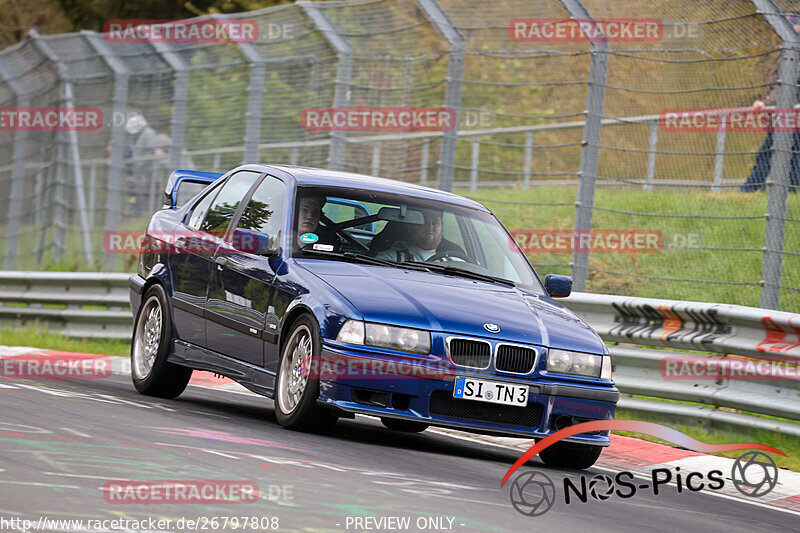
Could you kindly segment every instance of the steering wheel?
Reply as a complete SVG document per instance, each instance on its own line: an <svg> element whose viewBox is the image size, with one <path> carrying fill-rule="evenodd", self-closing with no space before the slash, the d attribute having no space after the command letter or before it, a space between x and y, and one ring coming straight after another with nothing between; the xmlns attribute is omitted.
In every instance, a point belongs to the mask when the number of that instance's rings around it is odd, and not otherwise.
<svg viewBox="0 0 800 533"><path fill-rule="evenodd" d="M463 262L474 263L472 259L464 253L454 250L439 252L435 254L426 261L429 262L440 262L449 258L454 258L463 261Z"/></svg>

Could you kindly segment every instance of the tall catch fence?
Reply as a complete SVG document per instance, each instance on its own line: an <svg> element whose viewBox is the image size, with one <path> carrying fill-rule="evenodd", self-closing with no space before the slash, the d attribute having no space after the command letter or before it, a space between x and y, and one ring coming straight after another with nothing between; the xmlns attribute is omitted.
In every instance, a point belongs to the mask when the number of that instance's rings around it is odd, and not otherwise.
<svg viewBox="0 0 800 533"><path fill-rule="evenodd" d="M64 35L40 35L34 30L19 44L0 52L0 108L98 108L102 113L101 127L90 131L37 131L0 127L0 244L5 269L131 270L136 257L109 253L103 242L107 231L145 228L150 212L160 207L168 171L185 166L223 172L243 162L299 164L361 172L452 190L485 202L512 231L538 271L572 274L576 290L749 305L791 311L800 308L800 201L791 186L800 172L800 134L776 129L759 161L772 166L760 192L740 193L768 132L667 121L667 113L680 110L728 120L760 99L780 111L796 106L800 38L787 14L800 12L800 2L753 0L722 2L623 0L504 0L384 0L353 2L302 2L223 18L257 23L257 38L246 42L119 42L107 34L86 31ZM329 108L450 108L456 113L453 127L436 131L318 131L303 122L304 109ZM658 247L620 251L594 236L638 231L660 235ZM591 235L592 246L566 250L546 245L559 230ZM134 112L143 115L153 145L140 149L125 124ZM570 35L569 19L594 30L594 37ZM613 33L627 22L630 27L656 28L654 33Z"/></svg>

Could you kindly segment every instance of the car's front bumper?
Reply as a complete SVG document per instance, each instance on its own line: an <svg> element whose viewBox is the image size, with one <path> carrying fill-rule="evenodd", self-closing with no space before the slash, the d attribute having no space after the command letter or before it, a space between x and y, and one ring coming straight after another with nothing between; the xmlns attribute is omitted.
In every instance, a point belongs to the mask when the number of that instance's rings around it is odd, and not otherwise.
<svg viewBox="0 0 800 533"><path fill-rule="evenodd" d="M580 385L561 383L551 379L523 379L502 375L473 375L478 378L529 386L528 403L526 407L507 406L453 398L455 375L472 375L452 368L443 370L440 365L415 358L405 360L402 374L394 365L389 372L372 371L356 375L352 372L344 371L345 363L356 362L348 368L375 368L365 362L386 361L386 357L379 354L372 358L367 351L352 352L337 346L323 344L322 362L338 362L342 371L321 373L319 404L348 413L357 413L415 421L437 426L450 427L474 432L539 439L554 433L553 421L556 416L570 416L573 423L590 420L612 419L620 393L611 385ZM595 434L579 434L564 440L579 443L604 446L609 445L608 431ZM407 370L415 365L426 369L420 372Z"/></svg>

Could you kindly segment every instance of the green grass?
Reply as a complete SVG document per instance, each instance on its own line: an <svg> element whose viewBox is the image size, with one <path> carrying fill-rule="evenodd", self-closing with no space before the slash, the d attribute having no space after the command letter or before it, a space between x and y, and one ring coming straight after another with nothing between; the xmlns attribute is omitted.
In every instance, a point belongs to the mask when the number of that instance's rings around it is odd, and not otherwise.
<svg viewBox="0 0 800 533"><path fill-rule="evenodd" d="M640 420L664 424L703 442L715 444L725 444L741 442L751 442L771 446L785 453L786 457L775 454L770 454L779 467L800 472L800 439L775 432L753 429L746 431L728 426L693 425L624 409L619 409L615 415L615 419ZM673 446L673 444L651 436L637 433L614 431L615 434L634 437L651 442L656 442ZM742 454L743 450L715 454L727 457L735 458Z"/></svg>
<svg viewBox="0 0 800 533"><path fill-rule="evenodd" d="M61 351L110 355L130 356L130 340L82 338L74 338L49 332L45 328L34 326L27 326L13 329L0 329L0 345L13 346L23 346Z"/></svg>
<svg viewBox="0 0 800 533"><path fill-rule="evenodd" d="M654 253L591 253L589 259L590 270L587 282L587 291L599 293L738 304L758 307L761 288L765 219L731 220L701 218L655 217L623 214L594 210L593 229L640 229L661 231L665 247ZM766 194L747 194L735 192L713 193L704 189L691 192L668 190L649 192L633 187L606 187L596 190L594 206L636 213L735 217L762 216L766 211ZM576 195L576 186L538 186L527 189L498 189L456 192L480 201L490 208L510 230L545 229L569 229L574 226L575 206L537 206L508 204L501 201L557 203L573 203ZM783 285L800 288L800 224L787 222L784 251L799 255L786 255L783 259ZM551 272L569 274L570 253L539 253L527 255L541 275ZM781 310L800 311L800 291L784 289L781 294ZM800 195L789 195L787 217L800 220ZM700 247L752 249L756 251L685 249L669 246L687 244ZM696 281L665 281L642 276Z"/></svg>

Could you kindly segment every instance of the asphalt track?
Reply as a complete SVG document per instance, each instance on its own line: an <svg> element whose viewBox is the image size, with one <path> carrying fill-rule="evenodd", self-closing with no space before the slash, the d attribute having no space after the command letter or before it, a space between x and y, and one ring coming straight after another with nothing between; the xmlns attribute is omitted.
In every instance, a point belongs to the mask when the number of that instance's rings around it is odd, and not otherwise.
<svg viewBox="0 0 800 533"><path fill-rule="evenodd" d="M520 454L519 450L496 447L432 432L405 434L386 430L378 421L367 418L341 420L332 433L322 436L284 430L275 420L271 399L192 385L176 400L159 400L138 395L127 376L112 375L105 379L83 380L39 379L0 379L0 531L20 531L23 518L35 524L29 531L79 531L79 527L40 521L46 519L138 520L171 519L171 526L136 529L154 531L187 531L187 521L178 526L180 518L194 520L197 531L246 531L240 522L236 530L231 519L223 530L223 517L256 517L265 528L247 530L300 532L367 531L727 531L797 531L798 514L719 497L703 491L678 493L674 486L663 486L657 496L645 489L631 497L564 504L561 480L568 475L579 485L578 473L545 467L535 460L520 470L546 472L558 488L555 506L537 518L519 514L509 502L510 483L501 489L500 480ZM108 482L143 480L250 480L258 483L259 497L255 503L124 503L109 501ZM409 528L400 528L394 520L409 519ZM588 476L608 472L590 468ZM391 522L376 522L382 517L393 517ZM355 521L373 516L374 522Z"/></svg>

